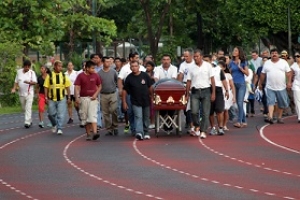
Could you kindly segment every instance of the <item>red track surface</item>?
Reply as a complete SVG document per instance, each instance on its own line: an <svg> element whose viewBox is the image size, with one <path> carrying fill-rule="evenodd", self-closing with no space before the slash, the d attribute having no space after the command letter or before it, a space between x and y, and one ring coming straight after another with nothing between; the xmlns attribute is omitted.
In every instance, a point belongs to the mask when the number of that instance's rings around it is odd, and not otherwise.
<svg viewBox="0 0 300 200"><path fill-rule="evenodd" d="M36 125L29 129L17 128L16 121L22 121L18 115L0 117L0 199L152 199L300 199L300 153L300 143L298 125L295 119L287 118L284 125L276 124L264 127L259 133L259 129L265 125L261 116L249 119L249 127L241 129L230 127L231 131L224 136L209 136L205 141L184 134L181 138L174 135L169 136L162 134L156 139L153 134L151 141L136 141L131 136L122 134L122 127L120 127L120 137L101 137L99 142L88 142L84 140L83 129L73 126L64 129L64 135L60 137L53 134L47 129L39 129Z"/></svg>

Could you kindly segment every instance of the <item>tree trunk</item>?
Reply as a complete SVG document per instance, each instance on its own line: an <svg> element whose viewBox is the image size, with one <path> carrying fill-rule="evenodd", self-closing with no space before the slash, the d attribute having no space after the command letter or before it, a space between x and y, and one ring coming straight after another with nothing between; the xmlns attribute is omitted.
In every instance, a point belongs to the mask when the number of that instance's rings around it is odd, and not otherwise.
<svg viewBox="0 0 300 200"><path fill-rule="evenodd" d="M197 48L201 50L205 49L204 48L203 30L202 16L200 12L198 10L197 15Z"/></svg>

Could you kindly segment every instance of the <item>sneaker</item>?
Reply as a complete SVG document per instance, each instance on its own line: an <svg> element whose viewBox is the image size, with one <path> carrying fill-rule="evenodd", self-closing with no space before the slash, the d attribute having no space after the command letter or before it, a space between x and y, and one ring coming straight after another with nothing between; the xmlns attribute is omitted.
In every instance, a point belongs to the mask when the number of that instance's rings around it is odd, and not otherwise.
<svg viewBox="0 0 300 200"><path fill-rule="evenodd" d="M128 132L130 128L129 125L125 125L124 129L124 133L127 133Z"/></svg>
<svg viewBox="0 0 300 200"><path fill-rule="evenodd" d="M26 128L30 128L30 125L29 124L25 124L24 127Z"/></svg>
<svg viewBox="0 0 300 200"><path fill-rule="evenodd" d="M151 136L150 138L150 134L149 136L148 134L144 136L144 139L149 140L150 140Z"/></svg>
<svg viewBox="0 0 300 200"><path fill-rule="evenodd" d="M47 127L52 127L52 125L53 124L49 123L48 122Z"/></svg>
<svg viewBox="0 0 300 200"><path fill-rule="evenodd" d="M100 134L99 133L95 133L94 135L93 133L92 140L97 140L100 136Z"/></svg>
<svg viewBox="0 0 300 200"><path fill-rule="evenodd" d="M86 141L90 141L94 138L90 135L89 135L86 137Z"/></svg>
<svg viewBox="0 0 300 200"><path fill-rule="evenodd" d="M141 133L136 133L136 137L135 135L136 139L141 140L143 140L143 137Z"/></svg>
<svg viewBox="0 0 300 200"><path fill-rule="evenodd" d="M212 127L210 133L208 134L213 135L217 135L217 131L215 127Z"/></svg>
<svg viewBox="0 0 300 200"><path fill-rule="evenodd" d="M57 131L57 135L62 135L63 133L61 129L58 129Z"/></svg>
<svg viewBox="0 0 300 200"><path fill-rule="evenodd" d="M68 124L72 124L73 123L73 119L71 118L70 117L67 123Z"/></svg>
<svg viewBox="0 0 300 200"><path fill-rule="evenodd" d="M191 136L195 136L195 131L193 126L190 130L190 132L189 132Z"/></svg>
<svg viewBox="0 0 300 200"><path fill-rule="evenodd" d="M277 121L277 123L282 124L284 124L284 122L282 118L278 118Z"/></svg>
<svg viewBox="0 0 300 200"><path fill-rule="evenodd" d="M154 124L150 124L148 128L150 129L154 129L155 127L155 125Z"/></svg>
<svg viewBox="0 0 300 200"><path fill-rule="evenodd" d="M55 127L52 127L52 131L53 133L57 132L57 126L53 126Z"/></svg>
<svg viewBox="0 0 300 200"><path fill-rule="evenodd" d="M221 136L225 134L224 130L222 129L224 128L220 128L218 131L218 135L222 135Z"/></svg>
<svg viewBox="0 0 300 200"><path fill-rule="evenodd" d="M199 130L195 132L195 136L199 137L201 133L200 134L200 130Z"/></svg>
<svg viewBox="0 0 300 200"><path fill-rule="evenodd" d="M205 139L207 137L205 132L201 132L200 134L200 138L203 139Z"/></svg>
<svg viewBox="0 0 300 200"><path fill-rule="evenodd" d="M44 123L42 122L40 122L39 125L40 128L44 128Z"/></svg>

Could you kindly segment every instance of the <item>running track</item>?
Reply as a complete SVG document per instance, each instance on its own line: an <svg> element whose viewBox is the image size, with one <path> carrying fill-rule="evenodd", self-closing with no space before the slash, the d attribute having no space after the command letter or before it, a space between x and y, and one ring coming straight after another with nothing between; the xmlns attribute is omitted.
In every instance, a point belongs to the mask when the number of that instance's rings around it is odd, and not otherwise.
<svg viewBox="0 0 300 200"><path fill-rule="evenodd" d="M294 115L285 119L285 124L265 125L261 115L248 119L248 127L240 129L233 128L232 124L229 124L230 131L224 136L210 136L204 140L189 136L184 133L180 138L174 135L166 135L161 133L157 139L151 132L152 139L148 141L137 141L129 135L123 134L123 124L119 128L119 136L115 137L104 136L105 130L101 131L100 141L94 142L85 142L84 130L78 127L78 123L65 127L63 136L58 136L52 133L48 128L40 129L37 124L37 116L35 112L34 117L36 121L30 129L23 128L23 115L19 114L5 115L0 115L0 199L135 199L268 199L300 199L300 140L299 125Z"/></svg>

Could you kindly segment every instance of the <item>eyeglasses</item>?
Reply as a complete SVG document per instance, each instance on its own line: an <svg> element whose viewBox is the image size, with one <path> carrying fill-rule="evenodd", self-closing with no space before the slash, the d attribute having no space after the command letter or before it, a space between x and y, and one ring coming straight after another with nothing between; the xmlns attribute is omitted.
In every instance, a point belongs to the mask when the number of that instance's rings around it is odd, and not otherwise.
<svg viewBox="0 0 300 200"><path fill-rule="evenodd" d="M300 55L295 55L296 58L300 58Z"/></svg>

